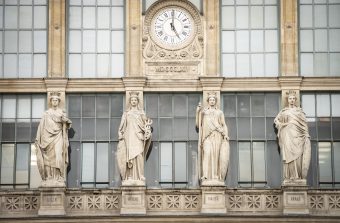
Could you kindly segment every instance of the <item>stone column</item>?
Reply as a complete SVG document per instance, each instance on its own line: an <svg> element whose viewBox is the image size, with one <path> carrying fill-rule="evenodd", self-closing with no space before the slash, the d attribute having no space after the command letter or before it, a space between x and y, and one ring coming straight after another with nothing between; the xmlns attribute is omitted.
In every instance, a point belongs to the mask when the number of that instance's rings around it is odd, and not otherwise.
<svg viewBox="0 0 340 223"><path fill-rule="evenodd" d="M65 0L49 0L49 24L48 47L48 77L65 77L65 28L66 30L65 23L65 14L66 10L65 5Z"/></svg>
<svg viewBox="0 0 340 223"><path fill-rule="evenodd" d="M283 186L283 214L286 215L308 215L309 213L308 204L308 200L307 191L308 187L306 186Z"/></svg>
<svg viewBox="0 0 340 223"><path fill-rule="evenodd" d="M220 25L219 10L219 0L204 0L203 3L204 8L203 13L205 16L205 38L206 42L205 47L205 67L206 67L204 75L211 76L220 76L220 35L219 31Z"/></svg>
<svg viewBox="0 0 340 223"><path fill-rule="evenodd" d="M281 76L298 76L298 36L297 21L298 23L297 14L297 0L281 0L281 45Z"/></svg>
<svg viewBox="0 0 340 223"><path fill-rule="evenodd" d="M40 194L40 207L38 211L38 215L43 216L62 216L66 214L65 209L65 202L66 202L65 198L65 194L66 188L64 187L41 187L39 188Z"/></svg>
<svg viewBox="0 0 340 223"><path fill-rule="evenodd" d="M141 35L142 30L141 29L142 25L141 6L141 0L127 0L126 3L126 61L126 76L142 76L141 60L142 60L141 54L142 56L141 43L142 43L141 39L142 33Z"/></svg>

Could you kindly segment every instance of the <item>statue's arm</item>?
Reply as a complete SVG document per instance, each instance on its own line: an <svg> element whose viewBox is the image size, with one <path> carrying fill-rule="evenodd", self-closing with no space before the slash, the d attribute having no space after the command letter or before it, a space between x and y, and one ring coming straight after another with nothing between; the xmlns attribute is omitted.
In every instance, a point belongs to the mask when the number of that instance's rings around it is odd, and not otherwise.
<svg viewBox="0 0 340 223"><path fill-rule="evenodd" d="M223 112L221 111L219 116L219 120L220 124L221 125L223 129L223 134L222 132L223 137L227 140L229 140L228 133L228 128L226 124Z"/></svg>
<svg viewBox="0 0 340 223"><path fill-rule="evenodd" d="M196 119L195 124L196 122L195 127L197 132L199 131L200 125L201 119L200 121L202 113L201 112L202 106L201 108L201 103L199 103L196 109Z"/></svg>
<svg viewBox="0 0 340 223"><path fill-rule="evenodd" d="M124 112L122 116L121 121L118 132L118 138L119 140L123 139L123 137L125 130L126 114L126 112Z"/></svg>

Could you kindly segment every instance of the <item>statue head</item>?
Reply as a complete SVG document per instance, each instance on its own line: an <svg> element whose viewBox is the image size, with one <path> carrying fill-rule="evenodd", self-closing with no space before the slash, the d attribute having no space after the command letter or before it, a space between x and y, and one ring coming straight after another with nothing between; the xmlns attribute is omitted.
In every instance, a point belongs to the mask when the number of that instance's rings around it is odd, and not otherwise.
<svg viewBox="0 0 340 223"><path fill-rule="evenodd" d="M139 92L130 92L129 95L130 93L129 104L130 109L131 107L135 107L139 108Z"/></svg>
<svg viewBox="0 0 340 223"><path fill-rule="evenodd" d="M61 100L60 94L61 95L59 92L51 92L50 95L50 100L52 107L57 107L59 104Z"/></svg>
<svg viewBox="0 0 340 223"><path fill-rule="evenodd" d="M208 101L209 106L215 107L214 106L216 105L217 101L217 96L216 92L208 92L207 103Z"/></svg>
<svg viewBox="0 0 340 223"><path fill-rule="evenodd" d="M292 90L290 90L287 94L287 98L288 106L291 107L296 106L297 97L296 96L296 91Z"/></svg>

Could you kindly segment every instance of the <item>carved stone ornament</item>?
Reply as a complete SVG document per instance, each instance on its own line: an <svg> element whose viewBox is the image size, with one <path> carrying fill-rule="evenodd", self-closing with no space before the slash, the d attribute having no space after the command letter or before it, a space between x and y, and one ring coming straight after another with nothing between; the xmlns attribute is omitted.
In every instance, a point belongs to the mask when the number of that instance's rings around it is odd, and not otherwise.
<svg viewBox="0 0 340 223"><path fill-rule="evenodd" d="M311 146L307 123L305 115L301 108L296 106L297 99L295 91L289 91L287 96L288 106L282 109L277 116L274 121L276 127L278 131L277 135L279 140L280 152L282 157L283 163L283 174L284 180L283 185L302 185L306 185L306 179L310 163L311 155Z"/></svg>
<svg viewBox="0 0 340 223"><path fill-rule="evenodd" d="M185 75L196 76L201 74L203 55L204 37L203 39L201 16L196 8L190 1L182 0L165 0L155 2L147 11L145 16L142 41L143 53L143 60L146 66L144 72L147 75L164 75L181 76Z"/></svg>
<svg viewBox="0 0 340 223"><path fill-rule="evenodd" d="M59 108L60 99L60 92L53 92L49 94L51 106L44 114L38 127L35 143L38 167L42 180L42 187L65 187L66 170L68 163L68 148L69 144L68 137L68 130L71 126L72 122L67 117L65 111Z"/></svg>

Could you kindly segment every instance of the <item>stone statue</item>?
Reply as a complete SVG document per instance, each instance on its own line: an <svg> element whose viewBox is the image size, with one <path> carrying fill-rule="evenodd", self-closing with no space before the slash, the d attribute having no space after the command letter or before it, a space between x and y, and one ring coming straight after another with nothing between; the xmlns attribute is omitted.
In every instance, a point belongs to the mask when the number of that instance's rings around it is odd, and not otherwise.
<svg viewBox="0 0 340 223"><path fill-rule="evenodd" d="M217 97L215 92L209 92L207 100L208 104L208 107L202 108L201 104L198 105L196 111L196 128L199 133L199 144L198 148L199 160L199 166L201 169L199 172L202 186L212 186L216 185L219 186L224 185L224 181L227 173L229 160L229 141L227 125L226 125L223 112L216 107Z"/></svg>
<svg viewBox="0 0 340 223"><path fill-rule="evenodd" d="M50 95L51 108L46 111L43 116L38 127L35 143L36 148L38 168L43 181L42 184L43 187L65 186L66 171L68 162L68 148L69 144L67 131L71 127L72 121L66 117L66 112L58 107L61 99L60 97L60 93L56 92L52 92Z"/></svg>
<svg viewBox="0 0 340 223"><path fill-rule="evenodd" d="M117 151L117 161L121 177L122 177L122 185L138 185L142 186L145 185L144 168L144 158L147 153L151 143L151 134L152 136L151 128L152 120L146 117L145 113L139 106L139 96L138 92L130 92L129 105L127 110L123 113L121 121L119 128L118 135L119 141Z"/></svg>
<svg viewBox="0 0 340 223"><path fill-rule="evenodd" d="M284 185L288 183L299 184L306 185L306 179L310 163L311 155L311 146L307 123L305 115L301 108L296 106L296 100L297 100L295 91L289 91L288 98L288 107L282 109L277 116L274 121L275 125L278 130L277 136L279 141L280 151L282 155L283 163L283 167Z"/></svg>

